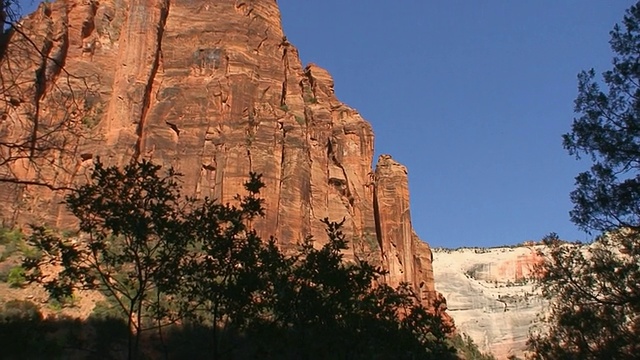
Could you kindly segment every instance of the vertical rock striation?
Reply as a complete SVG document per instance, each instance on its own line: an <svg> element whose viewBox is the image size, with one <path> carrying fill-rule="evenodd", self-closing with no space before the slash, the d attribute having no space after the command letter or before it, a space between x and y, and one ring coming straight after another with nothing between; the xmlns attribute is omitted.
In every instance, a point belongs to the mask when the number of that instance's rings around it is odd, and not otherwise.
<svg viewBox="0 0 640 360"><path fill-rule="evenodd" d="M283 249L294 247L307 236L314 236L319 247L326 239L321 219L344 220L351 247L345 257L352 262L365 259L389 269L388 282L393 285L408 281L428 304L435 299L430 247L416 236L411 225L406 169L385 155L380 158L375 174L372 168L374 137L371 126L354 110L336 99L330 74L316 65L302 66L296 49L283 34L276 0L99 0L61 0L41 6L21 23L20 33L14 33L1 59L4 104L0 134L2 142L31 142L37 150L35 158L26 150L2 166L2 178L18 178L41 182L55 188L69 186L84 180L86 170L98 155L109 164L123 164L133 159L149 159L175 168L183 174L183 191L201 197L210 196L226 203L243 190L242 185L250 171L261 173L266 184L264 195L267 216L256 226L263 235L275 235ZM21 221L44 221L63 227L70 219L58 204L63 193L31 185L20 185L18 190L3 182L0 187L3 217ZM3 160L14 155L1 145Z"/></svg>
<svg viewBox="0 0 640 360"><path fill-rule="evenodd" d="M378 242L381 246L383 264L388 271L388 283L395 284L405 282L420 290L424 300L435 299L435 293L431 251L428 245L420 240L412 228L409 204L409 196L407 172L406 167L396 162L388 155L381 155L378 161L375 172L374 203Z"/></svg>

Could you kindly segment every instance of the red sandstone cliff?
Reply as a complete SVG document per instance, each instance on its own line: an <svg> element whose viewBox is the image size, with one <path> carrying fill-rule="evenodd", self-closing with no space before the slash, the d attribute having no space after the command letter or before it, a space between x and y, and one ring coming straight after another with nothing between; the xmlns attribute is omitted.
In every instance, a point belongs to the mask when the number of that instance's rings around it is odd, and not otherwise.
<svg viewBox="0 0 640 360"><path fill-rule="evenodd" d="M83 180L85 172L97 155L110 164L122 164L133 158L145 158L173 167L184 174L183 187L187 193L228 201L241 190L250 170L264 175L266 216L258 226L263 235L274 234L283 248L294 246L309 234L320 244L326 239L320 218L346 219L346 232L352 237L348 259L367 259L390 270L387 281L394 286L403 281L411 283L427 304L435 299L430 247L416 236L411 225L406 169L386 155L380 157L374 173L372 166L374 136L370 123L335 97L330 73L315 65L302 66L297 51L282 33L279 10L275 0L190 0L62 0L42 5L24 21L13 35L0 64L3 81L0 138L3 143L24 144L14 148L0 145L0 177L19 178L63 188ZM44 221L63 227L71 220L59 205L64 191L51 191L38 186L0 183L0 209L5 220Z"/></svg>

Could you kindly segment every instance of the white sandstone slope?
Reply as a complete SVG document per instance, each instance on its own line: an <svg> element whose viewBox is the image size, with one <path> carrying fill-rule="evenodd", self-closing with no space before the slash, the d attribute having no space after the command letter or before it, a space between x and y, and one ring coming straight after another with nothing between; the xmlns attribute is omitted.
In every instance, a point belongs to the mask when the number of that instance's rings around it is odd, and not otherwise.
<svg viewBox="0 0 640 360"><path fill-rule="evenodd" d="M448 312L453 318L458 330L469 335L483 352L490 352L498 359L506 359L512 355L522 358L529 329L538 314L543 308L545 303L540 296L534 293L532 282L528 280L534 265L542 259L536 254L540 246L518 246L514 247L488 248L433 249L433 267L436 290L442 293L447 300Z"/></svg>

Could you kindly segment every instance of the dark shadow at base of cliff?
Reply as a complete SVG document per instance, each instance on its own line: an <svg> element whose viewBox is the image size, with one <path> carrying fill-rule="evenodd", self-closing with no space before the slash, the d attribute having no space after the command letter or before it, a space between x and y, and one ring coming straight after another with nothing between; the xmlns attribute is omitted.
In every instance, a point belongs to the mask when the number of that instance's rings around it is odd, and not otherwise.
<svg viewBox="0 0 640 360"><path fill-rule="evenodd" d="M127 322L121 318L93 315L84 320L61 316L44 318L36 305L28 301L14 300L4 305L5 309L0 315L0 357L4 359L218 359L443 359L455 359L454 352L448 351L426 355L425 349L418 350L403 337L374 329L364 324L362 329L315 326L275 326L271 324L258 324L240 331L216 328L200 323L186 323L163 326L161 330L151 328L142 332L136 356L129 356L129 332Z"/></svg>

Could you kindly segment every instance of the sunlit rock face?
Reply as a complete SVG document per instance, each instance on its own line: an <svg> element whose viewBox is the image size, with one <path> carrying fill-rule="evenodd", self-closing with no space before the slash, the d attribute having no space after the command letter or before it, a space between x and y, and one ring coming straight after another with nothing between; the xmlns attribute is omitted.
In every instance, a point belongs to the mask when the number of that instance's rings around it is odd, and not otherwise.
<svg viewBox="0 0 640 360"><path fill-rule="evenodd" d="M458 331L469 334L481 350L492 352L497 359L507 359L510 355L523 356L529 329L545 306L545 301L534 290L529 278L535 264L541 263L542 259L537 253L539 246L520 246L483 249L464 248L455 250L443 249L433 249L433 267L436 290L444 295L447 300L448 312L454 320Z"/></svg>
<svg viewBox="0 0 640 360"><path fill-rule="evenodd" d="M296 49L284 36L276 0L239 1L235 0L60 0L42 5L19 25L30 41L14 33L0 62L3 79L15 85L3 91L3 119L0 128L0 140L32 144L22 151L3 148L1 156L18 158L2 168L0 176L22 178L58 187L69 187L87 180L87 171L98 156L108 164L122 165L134 159L148 159L174 168L184 175L181 183L186 194L212 197L226 203L245 190L241 187L251 171L263 174L266 215L256 226L262 236L274 235L283 249L295 247L307 236L314 236L318 247L327 241L321 219L344 220L350 245L346 260L366 259L391 271L385 281L392 285L408 281L427 305L435 299L430 248L414 234L410 218L407 170L387 155L380 157L377 169L372 169L374 136L371 125L355 110L336 99L332 75L314 64L302 66ZM0 184L0 210L7 221L40 222L67 227L73 220L59 204L65 192L29 185Z"/></svg>

